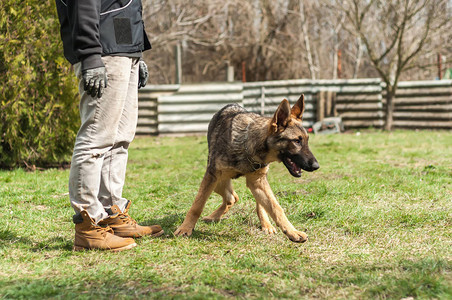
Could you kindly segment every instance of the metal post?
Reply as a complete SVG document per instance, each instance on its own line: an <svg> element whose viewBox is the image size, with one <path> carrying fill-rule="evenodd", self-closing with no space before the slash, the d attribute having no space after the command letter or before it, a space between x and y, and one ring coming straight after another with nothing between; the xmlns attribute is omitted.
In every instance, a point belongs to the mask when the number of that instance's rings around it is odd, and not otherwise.
<svg viewBox="0 0 452 300"><path fill-rule="evenodd" d="M229 64L228 62L227 67L227 71L226 69L227 73L226 71L227 75L227 79L226 77L227 82L233 82L234 80L234 67L230 65Z"/></svg>
<svg viewBox="0 0 452 300"><path fill-rule="evenodd" d="M246 82L246 64L243 60L242 65L242 82Z"/></svg>

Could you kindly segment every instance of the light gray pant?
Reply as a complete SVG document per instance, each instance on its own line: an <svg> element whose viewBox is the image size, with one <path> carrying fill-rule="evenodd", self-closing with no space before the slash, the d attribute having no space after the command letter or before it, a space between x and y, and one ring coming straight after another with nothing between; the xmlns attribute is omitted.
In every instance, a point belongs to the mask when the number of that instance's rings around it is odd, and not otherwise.
<svg viewBox="0 0 452 300"><path fill-rule="evenodd" d="M75 72L79 81L81 125L76 138L72 159L69 181L69 193L71 205L77 213L85 209L96 223L109 215L104 211L116 203L123 212L127 201L122 195L128 156L128 148L134 137L136 129L138 113L138 58L114 56L101 57L107 70L108 85L101 98L93 98L84 91L80 63L74 65Z"/></svg>

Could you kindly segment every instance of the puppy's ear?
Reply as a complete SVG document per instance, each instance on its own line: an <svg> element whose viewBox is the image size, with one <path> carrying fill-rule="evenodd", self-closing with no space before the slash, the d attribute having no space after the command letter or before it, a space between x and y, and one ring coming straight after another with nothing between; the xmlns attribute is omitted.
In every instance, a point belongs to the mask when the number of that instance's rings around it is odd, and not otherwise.
<svg viewBox="0 0 452 300"><path fill-rule="evenodd" d="M277 109L271 121L270 126L270 132L275 133L279 131L283 131L287 126L291 118L291 110L290 105L288 100L284 99L280 104Z"/></svg>
<svg viewBox="0 0 452 300"><path fill-rule="evenodd" d="M298 100L294 105L291 110L291 113L292 117L300 121L302 120L302 116L305 108L304 98L304 94L302 94Z"/></svg>

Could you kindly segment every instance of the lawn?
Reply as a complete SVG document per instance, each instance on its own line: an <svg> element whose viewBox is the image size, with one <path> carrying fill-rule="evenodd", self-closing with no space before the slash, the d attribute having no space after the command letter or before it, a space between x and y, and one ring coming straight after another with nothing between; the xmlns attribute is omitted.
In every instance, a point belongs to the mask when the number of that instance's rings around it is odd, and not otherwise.
<svg viewBox="0 0 452 300"><path fill-rule="evenodd" d="M133 201L130 214L141 224L161 224L166 234L158 239L146 238L137 240L138 248L118 253L94 251L72 252L74 229L67 191L68 171L55 169L27 172L23 170L0 171L0 298L124 299L128 298L185 299L259 298L326 299L398 299L412 297L416 299L452 299L452 132L420 131L398 131L391 133L366 131L359 133L310 137L310 146L321 167L316 173L303 173L301 178L292 178L282 164L275 163L270 166L269 180L273 190L291 222L309 235L309 241L301 245L290 242L281 231L271 236L261 233L253 199L242 178L235 180L234 185L240 200L220 223L210 224L200 221L190 238L175 238L172 233L181 223L195 196L205 170L207 145L205 137L182 137L137 138L130 150L127 178L124 196ZM207 204L203 215L210 214L220 203L220 196L212 195Z"/></svg>

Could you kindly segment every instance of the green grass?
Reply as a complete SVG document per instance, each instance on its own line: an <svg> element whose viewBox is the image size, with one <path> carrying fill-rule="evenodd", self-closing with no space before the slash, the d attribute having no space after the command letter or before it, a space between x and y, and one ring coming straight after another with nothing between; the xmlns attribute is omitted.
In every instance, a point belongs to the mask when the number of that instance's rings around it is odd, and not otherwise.
<svg viewBox="0 0 452 300"><path fill-rule="evenodd" d="M418 299L452 299L452 132L405 132L384 133L371 131L363 133L310 137L311 149L322 167L314 173L304 173L300 179L291 177L280 163L271 164L269 178L272 187L293 226L308 233L309 241L304 244L291 243L280 231L276 235L268 236L261 233L253 199L242 178L233 181L240 200L220 223L210 224L199 222L191 238L176 238L171 234L181 223L195 196L205 169L208 146L204 137L164 138L137 138L130 150L125 196L132 201L131 215L141 224L161 224L167 234L158 239L144 238L137 241L138 247L126 252L114 253L96 251L72 252L74 229L67 191L68 170L51 170L28 172L22 170L0 171L0 298L58 298L70 299L111 298L206 299L238 298L397 299L411 297ZM204 214L210 213L222 200L214 194L207 203Z"/></svg>

